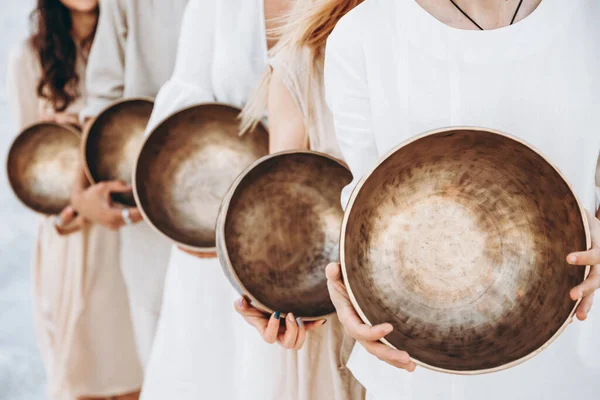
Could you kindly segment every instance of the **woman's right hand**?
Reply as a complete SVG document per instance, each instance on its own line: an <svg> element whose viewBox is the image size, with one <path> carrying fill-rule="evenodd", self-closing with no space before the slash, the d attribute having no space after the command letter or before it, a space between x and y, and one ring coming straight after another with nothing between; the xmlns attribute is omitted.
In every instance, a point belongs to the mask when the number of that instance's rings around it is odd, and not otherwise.
<svg viewBox="0 0 600 400"><path fill-rule="evenodd" d="M254 326L264 341L270 344L278 343L282 348L290 350L300 350L305 342L307 334L310 331L324 325L327 321L323 319L315 321L305 322L300 318L296 318L292 313L288 313L283 323L280 312L276 312L270 315L266 314L252 306L246 299L240 298L234 305L235 310L241 315L248 324Z"/></svg>
<svg viewBox="0 0 600 400"><path fill-rule="evenodd" d="M114 204L111 198L111 193L131 193L131 187L123 182L119 181L109 181L105 182L101 182L84 189L77 190L73 193L71 203L73 207L83 218L97 224L100 224L112 230L117 230L126 224L123 214L124 208ZM128 208L130 223L136 223L142 220L142 216L139 209L135 208Z"/></svg>
<svg viewBox="0 0 600 400"><path fill-rule="evenodd" d="M394 349L378 341L393 331L392 325L388 323L372 326L364 324L356 312L351 302L342 278L340 265L336 263L331 263L326 267L327 284L331 299L336 309L338 318L344 327L347 334L356 340L370 353L382 361L398 368L406 370L410 372L414 371L416 367L415 363L411 361L408 353L404 351Z"/></svg>

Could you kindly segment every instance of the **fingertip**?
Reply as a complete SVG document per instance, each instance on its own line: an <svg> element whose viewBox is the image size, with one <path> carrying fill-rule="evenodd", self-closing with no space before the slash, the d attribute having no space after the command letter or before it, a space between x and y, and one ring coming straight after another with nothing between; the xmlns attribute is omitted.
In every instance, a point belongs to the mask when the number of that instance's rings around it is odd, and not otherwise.
<svg viewBox="0 0 600 400"><path fill-rule="evenodd" d="M329 263L326 268L326 276L328 280L332 280L333 281L338 280L339 272L339 264L335 263Z"/></svg>
<svg viewBox="0 0 600 400"><path fill-rule="evenodd" d="M576 265L578 258L577 254L573 253L572 253L568 255L566 259L567 263L571 264L572 265Z"/></svg>
<svg viewBox="0 0 600 400"><path fill-rule="evenodd" d="M242 298L238 298L240 299L236 300L234 304L236 308L241 310L245 308L245 300Z"/></svg>
<svg viewBox="0 0 600 400"><path fill-rule="evenodd" d="M392 325L389 323L385 323L377 326L376 327L380 333L384 336L390 334L393 330L394 329Z"/></svg>
<svg viewBox="0 0 600 400"><path fill-rule="evenodd" d="M583 296L583 291L577 287L570 290L570 296L573 301L577 301L581 299Z"/></svg>
<svg viewBox="0 0 600 400"><path fill-rule="evenodd" d="M296 324L296 320L293 314L291 312L287 314L286 319L286 323L288 323L292 325L294 325Z"/></svg>
<svg viewBox="0 0 600 400"><path fill-rule="evenodd" d="M412 373L413 372L416 370L416 364L412 362L409 364L408 371Z"/></svg>

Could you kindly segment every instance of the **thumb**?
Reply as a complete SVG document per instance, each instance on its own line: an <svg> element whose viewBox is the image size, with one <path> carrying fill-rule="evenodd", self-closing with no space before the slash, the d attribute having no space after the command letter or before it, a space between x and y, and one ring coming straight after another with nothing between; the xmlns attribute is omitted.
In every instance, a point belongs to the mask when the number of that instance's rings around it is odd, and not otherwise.
<svg viewBox="0 0 600 400"><path fill-rule="evenodd" d="M104 186L105 190L109 193L126 193L131 192L132 189L130 185L122 181L106 181L108 182L104 182Z"/></svg>

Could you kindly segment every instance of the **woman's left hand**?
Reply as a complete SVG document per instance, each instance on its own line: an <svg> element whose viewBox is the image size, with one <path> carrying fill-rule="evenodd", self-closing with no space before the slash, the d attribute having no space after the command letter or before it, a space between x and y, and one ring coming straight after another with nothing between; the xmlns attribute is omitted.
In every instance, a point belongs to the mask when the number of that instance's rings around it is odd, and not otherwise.
<svg viewBox="0 0 600 400"><path fill-rule="evenodd" d="M266 342L271 344L278 342L280 346L286 349L300 350L305 341L307 332L313 329L320 327L326 323L326 319L308 322L304 322L299 318L295 318L292 313L288 313L285 319L285 324L281 324L280 313L276 312L269 316L257 309L251 306L245 299L242 298L235 302L234 306L237 312L251 325L255 327Z"/></svg>
<svg viewBox="0 0 600 400"><path fill-rule="evenodd" d="M573 300L577 300L582 299L576 311L576 316L580 321L584 321L587 317L593 305L594 292L600 288L600 221L593 215L586 211L588 219L592 245L591 249L587 251L571 253L567 257L567 262L572 265L577 266L591 266L591 270L589 275L585 281L571 290L570 295Z"/></svg>

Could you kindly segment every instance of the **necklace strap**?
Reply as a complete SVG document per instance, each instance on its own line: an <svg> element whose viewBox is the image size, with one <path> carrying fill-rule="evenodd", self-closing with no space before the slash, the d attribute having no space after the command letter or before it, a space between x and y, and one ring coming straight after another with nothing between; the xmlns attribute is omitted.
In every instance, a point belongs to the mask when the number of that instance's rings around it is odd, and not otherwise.
<svg viewBox="0 0 600 400"><path fill-rule="evenodd" d="M483 31L484 29L473 19L454 1L456 0L450 0L450 2L454 5L456 9L460 12L471 22L475 25L478 29ZM523 0L520 0L515 12L511 20L510 24L511 26L514 22L519 12L523 2Z"/></svg>

